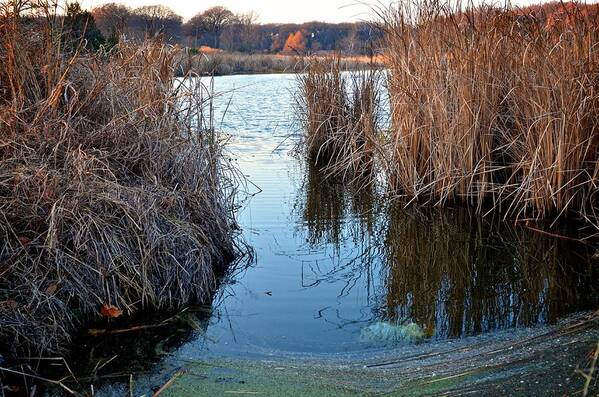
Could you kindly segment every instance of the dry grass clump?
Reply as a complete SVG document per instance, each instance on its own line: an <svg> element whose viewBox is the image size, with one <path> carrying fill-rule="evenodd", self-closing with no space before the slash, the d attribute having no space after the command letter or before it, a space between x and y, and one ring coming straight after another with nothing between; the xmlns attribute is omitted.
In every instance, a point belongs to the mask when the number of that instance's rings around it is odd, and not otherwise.
<svg viewBox="0 0 599 397"><path fill-rule="evenodd" d="M215 286L215 278L237 254L233 199L235 190L218 136L210 130L203 112L210 98L203 86L192 79L174 80L174 63L179 51L156 41L137 46L122 44L107 53L87 54L80 45L68 56L61 49L60 18L55 15L38 16L36 12L48 12L46 2L3 2L0 9L0 339L15 351L29 350L38 353L61 350L75 326L99 318L101 306L129 314L142 310L173 310L194 301L208 301Z"/></svg>
<svg viewBox="0 0 599 397"><path fill-rule="evenodd" d="M399 2L394 8L381 11L386 37L390 78L389 83L392 118L392 140L387 163L388 178L393 191L400 196L440 205L452 202L465 202L482 208L485 203L504 210L512 217L521 219L542 218L573 212L594 219L599 179L598 134L599 34L596 13L583 12L585 6L572 4L547 19L518 9L499 9L486 7L464 10L460 4L438 1Z"/></svg>
<svg viewBox="0 0 599 397"><path fill-rule="evenodd" d="M302 145L310 161L326 168L337 174L353 177L361 177L372 174L375 146L379 129L380 103L379 83L380 73L373 69L358 71L344 72L339 59L312 59L304 73L298 77L300 92L298 99L299 109L305 132Z"/></svg>
<svg viewBox="0 0 599 397"><path fill-rule="evenodd" d="M270 54L254 54L236 53L220 51L216 51L211 53L200 53L192 57L190 64L183 64L183 70L190 70L201 75L214 75L218 76L240 74L279 73L296 73L305 69L304 58L296 56L286 56Z"/></svg>

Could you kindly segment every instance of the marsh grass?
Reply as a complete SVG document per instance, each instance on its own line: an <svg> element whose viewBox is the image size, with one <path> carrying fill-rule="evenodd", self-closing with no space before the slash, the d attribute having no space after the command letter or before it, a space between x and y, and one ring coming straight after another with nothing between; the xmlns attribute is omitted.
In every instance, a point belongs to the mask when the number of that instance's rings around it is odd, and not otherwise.
<svg viewBox="0 0 599 397"><path fill-rule="evenodd" d="M325 169L330 173L344 178L368 180L374 173L374 155L380 127L379 118L380 99L379 86L381 74L376 68L369 67L362 70L345 72L342 67L341 60L333 58L320 59L316 58L309 61L305 73L298 75L299 94L297 98L298 108L304 129L304 138L301 142L302 149L311 163Z"/></svg>
<svg viewBox="0 0 599 397"><path fill-rule="evenodd" d="M189 64L182 63L183 71L190 70L200 75L219 76L241 74L289 73L296 73L302 71L305 67L304 62L304 58L297 56L287 56L271 54L249 54L218 51L209 53L200 53L191 57Z"/></svg>
<svg viewBox="0 0 599 397"><path fill-rule="evenodd" d="M211 127L210 89L190 76L175 80L175 61L181 50L164 45L158 39L138 45L120 44L109 52L89 53L80 42L71 53L64 52L60 15L50 13L47 1L3 2L0 6L0 339L14 352L38 354L62 351L74 328L99 319L101 306L115 306L126 316L140 311L175 310L193 302L209 302L217 277L240 252L235 237L235 173L223 153L222 140Z"/></svg>
<svg viewBox="0 0 599 397"><path fill-rule="evenodd" d="M388 59L392 130L385 163L390 188L396 197L436 205L463 203L474 206L481 212L500 209L508 218L521 220L555 218L565 215L575 215L597 224L596 216L599 168L598 132L599 28L596 10L590 6L573 3L553 5L558 10L549 15L541 11L489 7L467 8L463 4L438 1L401 2L392 8L378 10L385 33L385 43Z"/></svg>

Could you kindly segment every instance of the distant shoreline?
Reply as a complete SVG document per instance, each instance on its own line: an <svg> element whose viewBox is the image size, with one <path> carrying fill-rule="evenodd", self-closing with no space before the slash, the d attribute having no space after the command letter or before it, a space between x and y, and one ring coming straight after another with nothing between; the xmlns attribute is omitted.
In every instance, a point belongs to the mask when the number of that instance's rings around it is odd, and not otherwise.
<svg viewBox="0 0 599 397"><path fill-rule="evenodd" d="M383 60L381 56L370 57L364 56L345 56L337 54L322 54L301 56L297 55L255 53L251 54L246 53L213 50L209 51L202 51L185 59L181 59L178 69L181 76L192 73L202 76L222 76L245 75L274 74L296 74L305 71L308 61L315 58L327 58L336 57L341 59L342 69L347 70L361 70L371 68L378 68L383 66Z"/></svg>

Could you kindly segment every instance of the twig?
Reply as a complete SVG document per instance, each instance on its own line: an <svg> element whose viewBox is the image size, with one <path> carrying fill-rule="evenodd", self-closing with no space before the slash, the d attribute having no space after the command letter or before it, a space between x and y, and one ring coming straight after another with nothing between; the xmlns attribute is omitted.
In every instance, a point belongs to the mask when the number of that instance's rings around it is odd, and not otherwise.
<svg viewBox="0 0 599 397"><path fill-rule="evenodd" d="M579 239L571 237L561 235L545 231L526 225L525 227L530 230L538 233L546 235L551 237L558 238L564 240L577 242L586 245L591 246L591 244L586 241Z"/></svg>
<svg viewBox="0 0 599 397"><path fill-rule="evenodd" d="M123 329L110 330L104 329L88 329L88 335L96 337L98 336L119 334L144 330L157 328L166 326L169 323L163 323L159 324L143 325L138 326L134 326L129 328Z"/></svg>
<svg viewBox="0 0 599 397"><path fill-rule="evenodd" d="M167 382L155 393L154 393L152 397L157 397L161 394L173 384L179 376L183 375L185 371L177 371L171 378L171 379Z"/></svg>
<svg viewBox="0 0 599 397"><path fill-rule="evenodd" d="M593 354L591 363L588 370L576 370L585 380L583 391L583 397L589 396L589 389L595 373L596 367L599 357L599 341L596 346Z"/></svg>

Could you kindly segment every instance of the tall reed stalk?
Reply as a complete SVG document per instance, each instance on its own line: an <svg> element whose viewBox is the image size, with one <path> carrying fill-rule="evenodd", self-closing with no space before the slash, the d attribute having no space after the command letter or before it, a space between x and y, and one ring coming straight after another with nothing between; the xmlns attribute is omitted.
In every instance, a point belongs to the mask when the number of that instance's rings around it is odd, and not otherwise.
<svg viewBox="0 0 599 397"><path fill-rule="evenodd" d="M372 68L358 71L344 72L339 59L312 59L305 72L297 78L301 93L298 97L299 113L304 125L304 139L302 143L307 156L313 164L326 168L332 173L353 178L371 175L374 169L374 154L379 132L380 100L379 85L380 73Z"/></svg>

